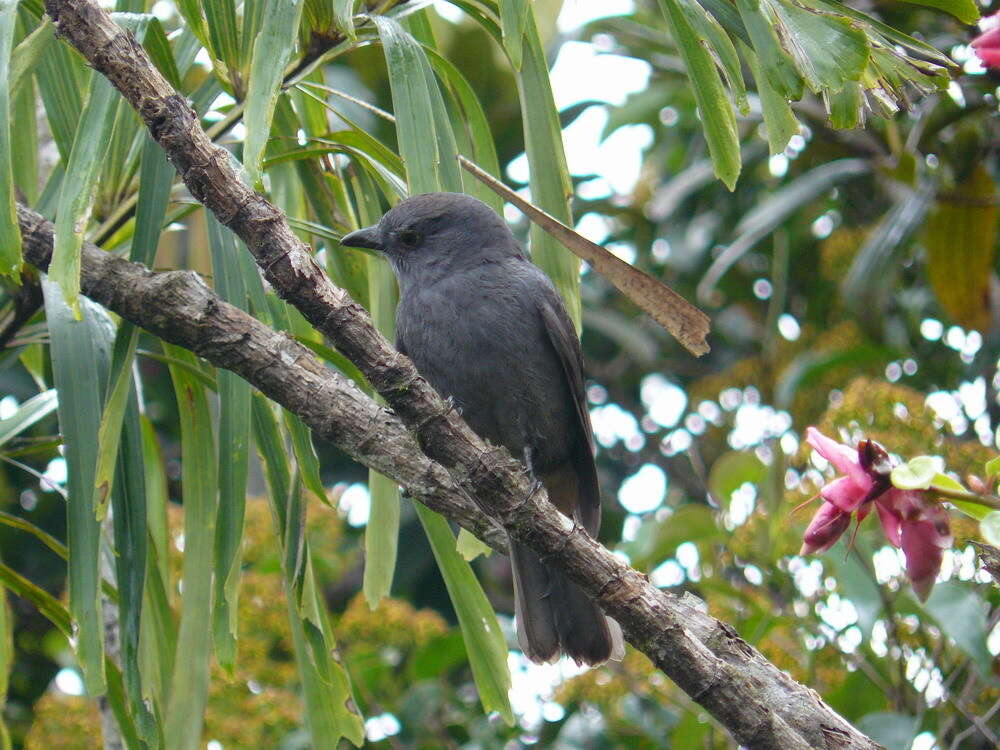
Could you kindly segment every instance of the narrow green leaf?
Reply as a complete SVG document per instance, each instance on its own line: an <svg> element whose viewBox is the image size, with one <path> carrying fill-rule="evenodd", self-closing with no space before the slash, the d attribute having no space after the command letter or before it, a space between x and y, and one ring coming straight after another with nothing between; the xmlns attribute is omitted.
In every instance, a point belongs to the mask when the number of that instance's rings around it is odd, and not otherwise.
<svg viewBox="0 0 1000 750"><path fill-rule="evenodd" d="M11 143L12 167L15 187L28 205L37 206L40 194L39 173L39 148L36 86L33 78L29 77L26 85L22 86L15 96L12 107L12 124Z"/></svg>
<svg viewBox="0 0 1000 750"><path fill-rule="evenodd" d="M64 560L68 559L68 551L65 545L47 532L23 518L8 513L0 510L0 524L13 528L24 531L32 535Z"/></svg>
<svg viewBox="0 0 1000 750"><path fill-rule="evenodd" d="M862 87L858 82L848 81L840 91L832 93L825 93L824 96L829 113L831 125L838 129L851 129L860 125L863 109Z"/></svg>
<svg viewBox="0 0 1000 750"><path fill-rule="evenodd" d="M132 367L140 330L127 321L123 321L115 340L111 369L111 389L103 412L97 437L98 445L98 455L95 476L95 506L98 520L102 520L105 515L112 488L126 406L132 387Z"/></svg>
<svg viewBox="0 0 1000 750"><path fill-rule="evenodd" d="M503 44L513 67L516 71L520 70L522 65L522 51L523 39L528 20L530 4L527 0L498 0Z"/></svg>
<svg viewBox="0 0 1000 750"><path fill-rule="evenodd" d="M13 623L4 588L0 585L0 708L6 707L10 673L14 662L13 635ZM0 712L0 750L10 750L12 745L9 731L3 718L3 712Z"/></svg>
<svg viewBox="0 0 1000 750"><path fill-rule="evenodd" d="M73 616L77 657L83 671L85 685L90 695L101 695L105 689L103 630L99 597L99 571L100 527L94 505L94 478L97 455L95 436L98 432L114 327L103 310L85 298L81 299L79 320L65 303L63 290L52 279L43 279L42 284L48 325L54 378L59 397L58 413L68 471L67 537L70 554L69 571L69 609Z"/></svg>
<svg viewBox="0 0 1000 750"><path fill-rule="evenodd" d="M1000 456L996 456L988 461L984 465L984 472L987 478L989 479L1000 475Z"/></svg>
<svg viewBox="0 0 1000 750"><path fill-rule="evenodd" d="M869 43L865 33L841 15L821 13L786 0L759 0L768 10L770 20L778 30L796 64L798 70L814 93L839 91L847 81L857 81L868 63Z"/></svg>
<svg viewBox="0 0 1000 750"><path fill-rule="evenodd" d="M79 317L79 294L80 250L93 203L94 192L109 142L118 95L109 80L94 72L89 98L79 123L61 189L55 224L54 246L49 272L50 278L60 286L71 309Z"/></svg>
<svg viewBox="0 0 1000 750"><path fill-rule="evenodd" d="M524 136L525 150L530 170L529 185L533 203L567 226L574 226L569 203L573 193L563 147L560 123L552 92L547 60L535 20L533 8L529 8L525 29L522 65L516 75ZM532 261L548 275L562 296L568 312L579 332L581 325L581 306L579 294L579 259L533 222L529 234Z"/></svg>
<svg viewBox="0 0 1000 750"><path fill-rule="evenodd" d="M262 26L254 42L244 120L247 128L243 161L248 173L248 182L252 185L257 185L261 178L260 168L286 66L290 58L297 36L302 8L302 0L268 0Z"/></svg>
<svg viewBox="0 0 1000 750"><path fill-rule="evenodd" d="M364 593L369 607L374 610L382 599L390 594L396 561L399 530L400 500L398 487L394 481L374 471L369 471L370 513L365 532L365 549L366 553L363 586ZM368 257L369 297L373 319L380 332L392 341L395 335L395 312L397 296L394 275L383 259ZM370 217L363 213L363 220L368 221Z"/></svg>
<svg viewBox="0 0 1000 750"><path fill-rule="evenodd" d="M717 69L676 0L658 0L675 42L680 51L690 78L716 174L730 190L734 189L740 170L740 152L734 112L727 98Z"/></svg>
<svg viewBox="0 0 1000 750"><path fill-rule="evenodd" d="M329 623L324 600L315 582L312 563L307 554L301 603L297 612L293 604L293 593L286 587L293 641L306 705L306 716L313 747L337 747L339 740L344 737L357 747L363 746L365 736L364 722L356 704L348 674L339 661L340 654Z"/></svg>
<svg viewBox="0 0 1000 750"><path fill-rule="evenodd" d="M16 282L20 282L21 254L21 238L17 220L15 204L14 173L12 162L12 105L11 55L17 18L17 0L1 0L0 5L0 276L8 276Z"/></svg>
<svg viewBox="0 0 1000 750"><path fill-rule="evenodd" d="M215 607L213 615L213 634L217 657L221 666L232 674L235 665L238 616L238 595L241 565L241 545L244 530L246 489L249 460L251 390L248 383L229 371L219 370L217 374L219 393L219 435L218 448L219 508L215 542ZM221 225L213 216L208 216L208 224L214 286L222 298L244 310L248 308L247 292L243 277L235 261L239 250L230 231Z"/></svg>
<svg viewBox="0 0 1000 750"><path fill-rule="evenodd" d="M417 42L393 19L378 15L373 20L378 30L385 54L396 121L399 151L406 168L407 179L411 195L442 190L439 171L441 159L435 125L434 111L422 62L422 52Z"/></svg>
<svg viewBox="0 0 1000 750"><path fill-rule="evenodd" d="M332 0L334 18L336 25L348 38L352 40L356 39L356 34L354 24L354 8L356 4L356 0Z"/></svg>
<svg viewBox="0 0 1000 750"><path fill-rule="evenodd" d="M218 486L211 416L204 386L188 369L171 364L170 371L174 384L181 425L181 480L183 488L184 522L184 551L180 624L177 640L177 659L171 683L170 697L165 717L164 733L166 750L197 750L200 742L209 680L212 602L212 579ZM166 354L197 368L195 356L178 347L164 344Z"/></svg>
<svg viewBox="0 0 1000 750"><path fill-rule="evenodd" d="M144 415L140 420L146 495L148 536L147 572L140 632L140 670L143 678L144 694L161 710L166 705L176 650L176 629L170 604L168 558L170 553L167 524L167 483L163 459L152 424Z"/></svg>
<svg viewBox="0 0 1000 750"><path fill-rule="evenodd" d="M64 164L68 162L72 149L74 135L77 131L84 102L92 75L86 68L81 57L64 44L51 45L47 53L41 57L36 73L39 91L43 100L50 129Z"/></svg>
<svg viewBox="0 0 1000 750"><path fill-rule="evenodd" d="M484 711L497 711L509 725L513 725L513 714L508 697L511 681L507 660L507 647L494 612L468 562L461 557L456 548L456 540L446 520L418 502L413 503L426 532L460 624L473 674Z"/></svg>
<svg viewBox="0 0 1000 750"><path fill-rule="evenodd" d="M135 228L132 240L130 259L151 268L153 267L157 248L164 221L172 183L176 173L166 158L165 153L151 137L145 136L141 158Z"/></svg>
<svg viewBox="0 0 1000 750"><path fill-rule="evenodd" d="M704 40L717 65L725 76L731 92L734 105L743 115L749 114L749 104L747 99L741 64L734 45L718 21L699 4L693 0L678 0L689 20Z"/></svg>
<svg viewBox="0 0 1000 750"><path fill-rule="evenodd" d="M61 602L46 591L4 564L0 562L0 583L11 591L30 603L68 639L72 637L71 618L68 611Z"/></svg>
<svg viewBox="0 0 1000 750"><path fill-rule="evenodd" d="M55 24L46 16L42 22L15 47L11 54L9 70L11 98L15 98L19 94L23 87L30 82L30 78L55 36Z"/></svg>
<svg viewBox="0 0 1000 750"><path fill-rule="evenodd" d="M219 370L217 377L219 389L219 513L215 539L215 611L213 617L213 631L216 654L221 666L232 674L236 661L237 613L241 562L240 545L242 541L246 507L246 488L249 463L250 421L250 385L240 377L226 370ZM248 308L246 284L235 260L239 251L231 233L216 220L214 216L208 216L209 244L212 254L212 275L216 290L224 300L244 310Z"/></svg>
<svg viewBox="0 0 1000 750"><path fill-rule="evenodd" d="M800 126L792 111L790 104L774 87L769 77L761 70L757 58L747 46L740 42L740 46L755 81L758 93L765 126L770 154L775 155L783 152L792 136L799 132Z"/></svg>
<svg viewBox="0 0 1000 750"><path fill-rule="evenodd" d="M345 737L358 747L364 740L364 725L353 696L349 676L341 664L334 639L327 620L324 603L314 582L311 558L307 546L298 534L289 529L289 519L298 524L301 519L291 506L302 505L297 482L293 482L278 423L268 402L261 395L255 395L252 404L254 433L258 450L263 460L278 538L283 547L282 568L296 660L302 682L307 719L314 747L336 747L340 738ZM290 537L295 537L297 548L289 551L288 544ZM289 567L288 560L296 561Z"/></svg>
<svg viewBox="0 0 1000 750"><path fill-rule="evenodd" d="M465 560L470 562L480 555L487 557L493 552L492 548L480 540L465 528L460 528L457 538L456 544L456 548L458 552Z"/></svg>
<svg viewBox="0 0 1000 750"><path fill-rule="evenodd" d="M208 32L214 50L229 72L239 71L241 67L240 52L240 41L236 9L236 4L234 0L214 0L202 4L207 22Z"/></svg>
<svg viewBox="0 0 1000 750"><path fill-rule="evenodd" d="M474 90L456 66L435 50L425 46L424 50L438 77L445 82L454 94L461 108L462 122L468 130L470 150L461 152L474 161L483 169L495 176L501 173L494 140L488 119ZM497 213L502 215L503 201L498 195L475 179L467 191L494 208Z"/></svg>
<svg viewBox="0 0 1000 750"><path fill-rule="evenodd" d="M737 0L736 6L744 23L751 41L761 75L754 74L759 86L765 85L784 101L801 98L803 90L803 80L797 70L793 59L781 45L772 20L767 17L759 0ZM747 55L748 61L752 57ZM766 83L760 84L763 79Z"/></svg>
<svg viewBox="0 0 1000 750"><path fill-rule="evenodd" d="M122 438L111 500L113 509L115 578L118 591L118 608L121 638L121 674L123 711L127 707L128 721L122 721L124 731L134 726L134 731L150 743L157 734L154 717L143 701L139 663L141 618L146 574L147 533L145 473L137 393L130 379L126 389L124 416L120 421ZM114 690L114 675L109 672L109 692ZM139 748L138 736L131 746Z"/></svg>
<svg viewBox="0 0 1000 750"><path fill-rule="evenodd" d="M33 397L19 406L16 412L9 417L0 421L0 447L12 438L22 433L56 409L58 400L56 389L50 389Z"/></svg>

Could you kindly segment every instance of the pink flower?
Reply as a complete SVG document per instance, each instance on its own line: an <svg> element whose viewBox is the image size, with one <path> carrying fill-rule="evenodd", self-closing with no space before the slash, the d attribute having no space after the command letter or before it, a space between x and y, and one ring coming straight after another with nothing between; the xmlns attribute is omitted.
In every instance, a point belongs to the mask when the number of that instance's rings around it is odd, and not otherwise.
<svg viewBox="0 0 1000 750"><path fill-rule="evenodd" d="M800 555L828 550L849 526L851 516L856 512L859 522L869 514L874 503L884 532L891 544L902 549L906 558L907 573L916 594L923 602L929 594L940 569L944 550L951 546L952 542L946 511L923 490L903 490L893 487L890 480L891 462L885 450L871 440L862 441L855 449L826 437L812 426L807 429L807 442L843 475L826 484L820 491L823 502L806 530Z"/></svg>
<svg viewBox="0 0 1000 750"><path fill-rule="evenodd" d="M985 31L970 42L976 55L982 62L985 67L1000 70L1000 12L982 20L981 26Z"/></svg>

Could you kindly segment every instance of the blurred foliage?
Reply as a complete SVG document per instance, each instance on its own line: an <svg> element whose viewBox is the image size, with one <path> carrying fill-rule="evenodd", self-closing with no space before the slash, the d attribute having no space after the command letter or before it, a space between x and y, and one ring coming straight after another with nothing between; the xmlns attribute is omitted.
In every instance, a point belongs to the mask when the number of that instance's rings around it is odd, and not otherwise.
<svg viewBox="0 0 1000 750"><path fill-rule="evenodd" d="M899 557L871 521L822 557L797 556L812 497L831 474L800 442L808 424L846 441L872 437L898 457L938 454L957 478L982 473L1000 435L1000 300L997 293L998 75L981 72L968 57L975 5L941 0L931 8L906 3L841 5L824 20L853 68L888 62L857 51L879 47L869 21L842 24L840 13L864 13L951 56L953 71L891 87L886 76L865 78L868 97L803 85L801 60L778 55L768 34L746 34L758 6L794 13L789 2L635 3L635 9L566 31L555 24L562 2L529 3L550 64L565 42L584 42L603 55L632 57L649 64L649 82L619 105L582 100L557 113L564 129L597 112L607 117L602 135L647 134L636 184L620 195L601 173L573 172L572 216L586 218L602 242L706 309L713 318L712 353L697 361L586 267L580 277L584 347L605 505L602 539L668 591L696 596L754 647L891 750L921 748L976 750L1000 746L1000 594L975 562L976 524L953 515L954 540L933 596L921 606L908 588ZM727 733L635 651L619 663L582 673L560 667L527 667L511 635L510 569L498 554L474 563L506 634L516 689L523 695L514 727L482 710L453 608L411 505L403 499L393 594L371 612L361 595L364 519L354 518L368 473L326 444L313 445L332 508L310 499L302 535L328 627L318 652L344 669L371 745L399 747L732 748ZM372 108L396 112L384 55L371 24L356 15L348 33L344 8L384 13L459 70L485 111L477 126L456 96L458 79L436 69L458 150L490 143L504 169L525 151L524 119L548 117L546 101L521 101L524 82L489 2L455 2L457 23L405 4L304 1L299 41L266 34L271 67L291 52L295 86L278 97L262 164L266 186L336 281L368 302L367 262L338 247L335 237L393 201L409 176L396 156L396 126ZM296 637L324 618L285 604L310 592L302 569L288 571L284 524L295 524L293 477L314 465L295 425L258 408L255 418L272 417L287 488L257 434L248 477L248 501L241 545L237 656L232 675L213 663L202 739L226 747L309 747L310 719ZM182 3L146 24L146 45L160 66L176 77L215 139L241 158L247 126L258 129L271 92L254 93L248 83L265 3ZM181 187L159 184L131 112L121 109L86 234L108 250L140 254L158 269L192 268L225 293L204 214ZM89 70L39 23L39 3L25 0L15 15L13 70L28 70L11 93L13 176L22 197L50 217L56 211L69 150L90 85ZM160 341L142 334L135 359L136 403L150 427L143 464L150 517L146 611L164 615L153 641L173 658L182 552L181 416ZM61 668L79 669L67 640L33 603L11 596L13 663L3 716L15 748L99 748L100 720L95 701L61 693L52 680ZM48 413L0 442L0 509L66 541L65 463L56 416ZM21 285L0 280L0 405L3 417L54 385L50 328L27 268ZM720 55L725 81L712 95L734 118L710 147L692 80L711 83L715 66L670 37L686 20L712 37L710 54L732 42L747 105ZM67 564L37 533L2 524L2 562L48 593L65 597ZM233 262L248 290L239 298L257 317L322 347L320 338L262 288L254 269ZM768 69L801 91L776 99L756 70L769 53ZM164 697L153 666L143 662L143 694L162 715ZM213 424L227 406L222 388L205 390ZM506 180L541 201L546 185L516 181ZM879 86L910 107L893 116ZM217 386L217 374L198 363L194 379ZM145 240L136 213L164 230ZM140 13L152 4L134 0L117 8ZM512 218L519 238L530 236L525 220ZM868 111L864 127L839 128ZM256 120L241 119L253 96ZM160 570L163 599L152 599ZM665 17L660 5L686 9Z"/></svg>

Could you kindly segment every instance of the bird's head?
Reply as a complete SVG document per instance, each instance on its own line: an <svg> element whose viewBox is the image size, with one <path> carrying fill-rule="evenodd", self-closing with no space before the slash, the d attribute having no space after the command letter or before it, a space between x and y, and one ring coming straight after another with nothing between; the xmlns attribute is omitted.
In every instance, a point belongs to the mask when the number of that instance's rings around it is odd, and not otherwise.
<svg viewBox="0 0 1000 750"><path fill-rule="evenodd" d="M373 249L385 255L392 265L401 283L432 275L444 275L485 263L498 262L511 257L524 257L520 246L501 217L489 206L475 198L463 194L440 192L419 195L403 200L384 215L376 225L349 233L340 240L343 246Z"/></svg>

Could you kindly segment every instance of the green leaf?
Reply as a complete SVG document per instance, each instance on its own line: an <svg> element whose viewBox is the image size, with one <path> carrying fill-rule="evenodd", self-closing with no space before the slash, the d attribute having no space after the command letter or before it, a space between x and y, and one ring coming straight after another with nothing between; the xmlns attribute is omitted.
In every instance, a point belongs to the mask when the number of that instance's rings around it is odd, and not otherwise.
<svg viewBox="0 0 1000 750"><path fill-rule="evenodd" d="M95 475L95 505L98 521L105 517L113 483L126 405L132 388L133 363L140 330L127 321L123 321L116 337L111 366L111 389L104 408L97 436L98 454Z"/></svg>
<svg viewBox="0 0 1000 750"><path fill-rule="evenodd" d="M975 24L980 18L980 11L974 0L904 0L902 1L938 9L950 14L965 24L970 25Z"/></svg>
<svg viewBox="0 0 1000 750"><path fill-rule="evenodd" d="M2 446L12 438L24 432L33 425L54 411L57 406L58 398L56 389L50 389L33 397L20 405L15 413L9 417L0 421L0 446Z"/></svg>
<svg viewBox="0 0 1000 750"><path fill-rule="evenodd" d="M936 584L928 600L922 606L935 620L941 629L968 657L979 673L985 678L989 678L992 673L993 656L987 647L988 626L986 614L987 604L972 586L966 583L952 580Z"/></svg>
<svg viewBox="0 0 1000 750"><path fill-rule="evenodd" d="M0 276L8 276L16 282L20 282L21 254L21 239L15 208L14 171L12 164L12 104L11 54L17 17L17 2L13 0L1 0L0 5Z"/></svg>
<svg viewBox="0 0 1000 750"><path fill-rule="evenodd" d="M560 123L552 92L547 61L535 20L533 6L529 6L524 38L522 65L516 75L525 147L529 168L529 186L533 203L567 226L574 226L570 204L573 191L564 153ZM529 234L532 261L548 275L562 296L568 312L579 332L582 322L579 289L579 259L536 224L532 223Z"/></svg>
<svg viewBox="0 0 1000 750"><path fill-rule="evenodd" d="M980 521L980 533L985 541L994 546L1000 547L1000 510L993 510L986 514Z"/></svg>
<svg viewBox="0 0 1000 750"><path fill-rule="evenodd" d="M122 434L111 501L113 509L115 578L118 590L118 610L121 639L121 710L127 712L122 729L139 734L151 744L158 733L154 717L143 699L139 662L141 616L143 605L148 544L145 477L138 399L134 385L130 381L126 391L124 415L120 422ZM109 692L115 690L115 672L108 671ZM130 747L140 748L137 736Z"/></svg>
<svg viewBox="0 0 1000 750"><path fill-rule="evenodd" d="M15 47L11 54L10 61L9 81L11 99L16 98L24 89L24 85L30 82L30 78L55 37L55 24L46 16L42 22Z"/></svg>
<svg viewBox="0 0 1000 750"><path fill-rule="evenodd" d="M230 74L237 72L241 69L242 63L240 56L241 49L235 0L213 0L202 4L207 22L208 32L214 52L225 65Z"/></svg>
<svg viewBox="0 0 1000 750"><path fill-rule="evenodd" d="M649 571L676 554L677 547L684 542L692 542L698 544L701 549L706 549L710 542L725 538L716 520L716 513L708 505L700 503L686 503L675 510L672 514L661 520L648 519L640 526L636 539L621 546L637 570Z"/></svg>
<svg viewBox="0 0 1000 750"><path fill-rule="evenodd" d="M75 624L76 653L82 669L86 688L91 695L101 695L105 689L103 630L99 597L99 572L100 528L94 505L94 478L97 456L97 444L94 438L98 432L114 327L103 310L85 298L81 299L79 320L65 303L65 293L55 281L43 279L42 284L48 325L54 378L59 397L58 414L68 472L67 534L69 552L69 609Z"/></svg>
<svg viewBox="0 0 1000 750"><path fill-rule="evenodd" d="M903 490L921 490L928 489L933 481L940 471L942 462L940 458L931 456L917 456L904 463L893 468L890 476L893 486Z"/></svg>
<svg viewBox="0 0 1000 750"><path fill-rule="evenodd" d="M147 509L148 543L146 562L147 572L140 632L140 669L146 694L160 710L166 704L176 651L176 630L168 592L170 577L168 566L169 547L167 523L167 483L163 460L152 424L143 416L140 421Z"/></svg>
<svg viewBox="0 0 1000 750"><path fill-rule="evenodd" d="M458 101L464 121L469 132L470 152L464 154L493 176L500 175L500 168L490 124L474 90L455 65L433 49L425 46L424 49L430 62L440 79L448 85ZM502 215L503 203L498 195L478 181L473 181L470 192Z"/></svg>
<svg viewBox="0 0 1000 750"><path fill-rule="evenodd" d="M518 72L522 66L522 51L523 39L528 21L530 10L530 3L526 0L498 0L503 45L513 67Z"/></svg>
<svg viewBox="0 0 1000 750"><path fill-rule="evenodd" d="M213 635L217 657L221 666L232 674L235 666L237 642L238 595L241 567L241 545L244 530L246 491L249 462L251 391L249 384L232 372L219 369L217 376L219 391L219 430L218 451L219 507L215 542ZM231 232L210 215L207 219L215 290L223 299L245 311L248 306L248 296L243 277L235 261L239 250Z"/></svg>
<svg viewBox="0 0 1000 750"><path fill-rule="evenodd" d="M859 553L871 559L870 552L857 541L858 549L846 555L838 548L832 549L823 554L823 564L835 572L838 585L846 598L851 601L855 608L858 616L857 624L866 640L870 638L874 625L882 613L884 605L879 587L868 568L859 561Z"/></svg>
<svg viewBox="0 0 1000 750"><path fill-rule="evenodd" d="M457 552L455 538L446 520L416 501L414 506L426 532L460 624L473 674L484 711L498 711L509 725L513 725L513 715L508 696L511 682L507 659L507 647L495 614L469 564Z"/></svg>
<svg viewBox="0 0 1000 750"><path fill-rule="evenodd" d="M288 526L290 516L299 525L302 517L290 512L293 504L301 510L301 493L297 482L293 483L279 428L272 409L263 397L255 395L252 405L255 440L264 463L278 539L283 548L282 569L296 660L301 678L308 722L314 747L336 747L341 736L360 746L364 738L364 724L354 699L348 674L341 663L322 599L316 586L308 546L300 535L301 525L292 533ZM289 549L289 539L295 537L296 549Z"/></svg>
<svg viewBox="0 0 1000 750"><path fill-rule="evenodd" d="M984 465L984 472L988 480L991 480L999 475L1000 475L1000 456L997 456L987 461Z"/></svg>
<svg viewBox="0 0 1000 750"><path fill-rule="evenodd" d="M466 561L470 562L480 555L487 557L493 552L492 548L470 532L464 528L460 528L457 538L456 547L458 552Z"/></svg>
<svg viewBox="0 0 1000 750"><path fill-rule="evenodd" d="M400 500L398 486L394 481L370 469L369 473L370 513L365 532L365 565L363 583L364 594L369 607L375 609L383 597L389 596L396 563L399 532ZM395 309L398 296L393 272L382 258L368 257L369 302L374 323L381 333L392 341L395 335ZM362 208L361 220L365 223L372 221L371 211Z"/></svg>
<svg viewBox="0 0 1000 750"><path fill-rule="evenodd" d="M410 194L417 194L444 190L461 191L461 178L456 158L457 151L441 93L420 44L393 19L382 16L374 18L384 50L390 82L400 155L404 162Z"/></svg>
<svg viewBox="0 0 1000 750"><path fill-rule="evenodd" d="M799 72L814 93L839 91L847 81L857 81L868 63L869 43L865 33L844 17L818 12L786 0L761 0L786 47L796 63Z"/></svg>
<svg viewBox="0 0 1000 750"><path fill-rule="evenodd" d="M64 44L51 45L47 53L41 57L36 74L40 94L43 100L50 129L64 164L68 162L72 149L74 135L77 131L85 97L93 74L86 69L81 57Z"/></svg>
<svg viewBox="0 0 1000 750"><path fill-rule="evenodd" d="M882 745L888 750L909 750L920 728L920 718L893 712L874 712L861 717L857 722L857 728Z"/></svg>
<svg viewBox="0 0 1000 750"><path fill-rule="evenodd" d="M79 122L61 189L56 219L53 252L49 270L49 277L60 285L67 303L79 320L79 296L80 250L93 203L94 192L109 143L118 96L110 81L94 72L89 99Z"/></svg>
<svg viewBox="0 0 1000 750"><path fill-rule="evenodd" d="M267 0L262 26L254 42L244 120L247 128L243 160L248 173L248 181L251 186L257 185L261 178L260 167L265 148L270 132L272 118L283 80L284 73L296 41L302 9L302 0Z"/></svg>
<svg viewBox="0 0 1000 750"><path fill-rule="evenodd" d="M803 81L796 68L793 60L781 45L773 23L765 14L764 8L758 0L737 0L736 6L748 32L756 57L754 65L760 69L754 75L759 87L763 87L771 91L787 105L787 100L801 98L803 87ZM747 55L748 61L753 56Z"/></svg>
<svg viewBox="0 0 1000 750"><path fill-rule="evenodd" d="M966 515L977 520L981 520L991 513L991 508L974 501L974 496L958 481L943 473L936 473L931 482L930 490L938 490L949 493L943 497L961 512ZM971 499L964 500L954 496L954 493L960 493L967 494Z"/></svg>
<svg viewBox="0 0 1000 750"><path fill-rule="evenodd" d="M755 485L763 481L768 469L752 451L730 451L719 457L713 464L709 472L708 481L708 488L717 502L724 508L728 507L732 493L748 482Z"/></svg>
<svg viewBox="0 0 1000 750"><path fill-rule="evenodd" d="M9 681L9 677L14 661L13 623L6 596L2 586L0 586L0 706L6 706ZM0 715L0 750L10 750L12 746L10 734L2 715Z"/></svg>
<svg viewBox="0 0 1000 750"><path fill-rule="evenodd" d="M333 0L333 14L336 25L348 38L352 40L356 39L356 34L354 26L354 8L356 4L356 0Z"/></svg>
<svg viewBox="0 0 1000 750"><path fill-rule="evenodd" d="M13 528L24 531L32 535L47 547L64 560L68 559L68 550L64 544L47 532L23 518L8 513L0 510L0 524Z"/></svg>
<svg viewBox="0 0 1000 750"><path fill-rule="evenodd" d="M700 5L692 0L678 0L691 23L706 42L709 50L720 69L726 77L736 108L744 115L749 114L749 108L742 71L741 64L734 45L717 20Z"/></svg>
<svg viewBox="0 0 1000 750"><path fill-rule="evenodd" d="M177 660L172 677L169 703L165 715L164 737L166 750L197 750L201 738L209 678L212 604L212 580L216 518L218 513L216 464L211 415L204 386L188 369L171 364L169 369L174 383L181 428L181 482L183 489L184 523L184 550L180 625L177 638ZM196 356L180 348L164 343L165 352L173 358L197 368Z"/></svg>
<svg viewBox="0 0 1000 750"><path fill-rule="evenodd" d="M716 175L730 190L734 189L740 170L741 163L738 137L733 109L727 98L716 66L676 0L658 0L675 42L680 51L691 81Z"/></svg>
<svg viewBox="0 0 1000 750"><path fill-rule="evenodd" d="M30 603L68 639L72 637L71 618L69 613L59 600L12 569L5 564L0 563L0 583L11 591Z"/></svg>
<svg viewBox="0 0 1000 750"><path fill-rule="evenodd" d="M858 126L861 120L863 102L862 97L862 87L858 82L848 81L840 91L824 94L830 116L831 125L838 129L852 129Z"/></svg>
<svg viewBox="0 0 1000 750"><path fill-rule="evenodd" d="M981 163L975 165L966 177L957 183L952 191L939 193L923 226L923 243L927 251L926 273L935 296L949 318L965 328L986 332L991 324L991 312L989 304L991 272L995 264L1000 209L997 185L986 166Z"/></svg>

